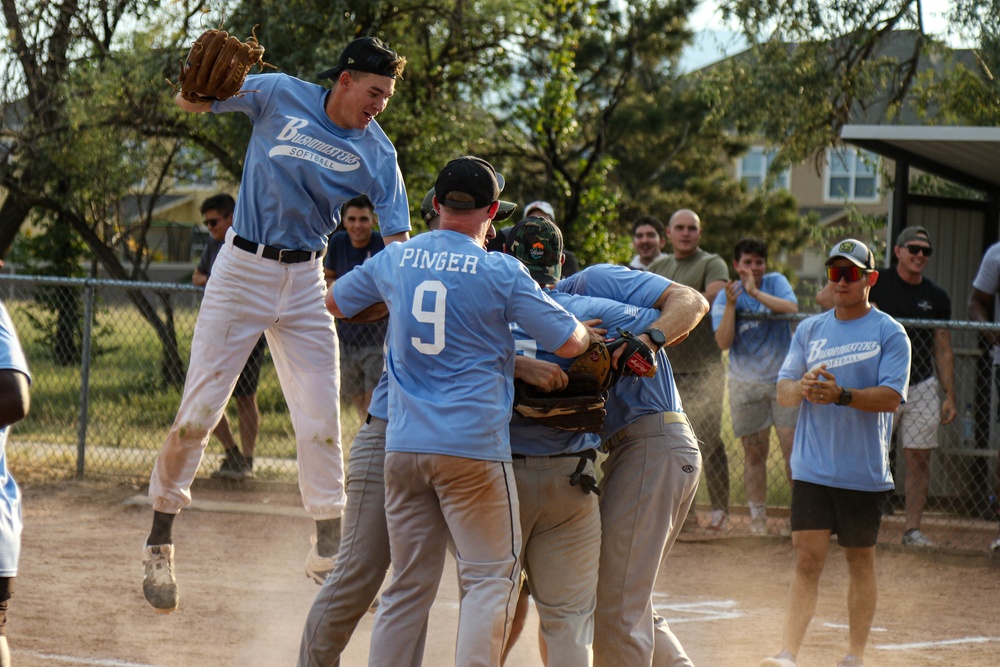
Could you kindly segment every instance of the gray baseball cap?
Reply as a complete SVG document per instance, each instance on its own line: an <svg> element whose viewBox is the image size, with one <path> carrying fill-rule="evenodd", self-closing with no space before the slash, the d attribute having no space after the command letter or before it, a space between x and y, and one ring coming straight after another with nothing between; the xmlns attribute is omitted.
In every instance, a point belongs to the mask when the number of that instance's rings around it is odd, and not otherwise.
<svg viewBox="0 0 1000 667"><path fill-rule="evenodd" d="M875 262L873 252L863 243L855 239L846 239L836 244L830 251L826 264L828 266L835 260L839 258L844 258L860 268L867 270L875 270Z"/></svg>

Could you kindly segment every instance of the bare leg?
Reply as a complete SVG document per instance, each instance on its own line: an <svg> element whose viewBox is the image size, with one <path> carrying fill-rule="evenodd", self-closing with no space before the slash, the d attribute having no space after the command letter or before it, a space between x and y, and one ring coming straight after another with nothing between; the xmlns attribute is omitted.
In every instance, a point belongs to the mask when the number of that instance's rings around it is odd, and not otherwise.
<svg viewBox="0 0 1000 667"><path fill-rule="evenodd" d="M877 599L877 588L875 570L875 547L865 547L863 548L845 548L845 554L848 566L850 579L848 595L848 603L850 634L850 652L863 661L864 653L875 612Z"/></svg>
<svg viewBox="0 0 1000 667"><path fill-rule="evenodd" d="M906 523L905 528L907 530L919 528L927 498L929 485L929 471L932 449L903 449L906 465L905 494Z"/></svg>
<svg viewBox="0 0 1000 667"><path fill-rule="evenodd" d="M254 456L261 418L257 402L256 393L248 396L236 396L239 419L239 428L243 454L247 459Z"/></svg>
<svg viewBox="0 0 1000 667"><path fill-rule="evenodd" d="M744 470L744 480L748 501L753 504L766 505L767 473L766 466L769 447L770 428L744 437L742 441L745 453Z"/></svg>
<svg viewBox="0 0 1000 667"><path fill-rule="evenodd" d="M238 447L231 430L229 422L224 411L220 420L213 431L213 433L223 446L224 450L226 450Z"/></svg>
<svg viewBox="0 0 1000 667"><path fill-rule="evenodd" d="M792 473L790 461L793 447L795 428L775 428L778 437L784 460L786 473L788 480L792 481Z"/></svg>
<svg viewBox="0 0 1000 667"><path fill-rule="evenodd" d="M789 594L789 600L783 634L783 648L797 655L816 607L819 580L827 556L831 531L827 530L811 530L807 531L797 531L792 534L792 541L797 553L796 567Z"/></svg>

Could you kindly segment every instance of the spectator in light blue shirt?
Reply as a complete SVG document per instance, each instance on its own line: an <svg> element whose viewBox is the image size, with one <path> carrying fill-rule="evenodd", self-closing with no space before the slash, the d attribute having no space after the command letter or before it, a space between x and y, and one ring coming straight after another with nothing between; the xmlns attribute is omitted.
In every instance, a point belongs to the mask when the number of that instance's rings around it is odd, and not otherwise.
<svg viewBox="0 0 1000 667"><path fill-rule="evenodd" d="M730 407L734 435L741 438L744 450L744 482L751 515L751 532L762 535L767 533L766 507L767 465L771 425L775 427L786 465L786 472L791 479L790 459L798 409L778 406L776 394L777 377L791 341L791 327L788 321L745 318L747 314L798 313L797 299L788 280L778 272L767 273L768 248L764 241L754 238L743 238L735 246L733 266L739 278L728 282L725 290L717 295L712 308L712 324L718 346L729 351L728 368Z"/></svg>

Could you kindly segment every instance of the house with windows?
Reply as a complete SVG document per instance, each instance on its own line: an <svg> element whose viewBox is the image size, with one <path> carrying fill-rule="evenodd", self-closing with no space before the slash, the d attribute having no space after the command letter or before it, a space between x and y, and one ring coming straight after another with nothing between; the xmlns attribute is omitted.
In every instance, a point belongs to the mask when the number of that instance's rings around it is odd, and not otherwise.
<svg viewBox="0 0 1000 667"><path fill-rule="evenodd" d="M888 220L892 209L893 193L885 190L884 175L896 173L896 164L892 158L869 150L847 141L824 149L821 155L773 175L769 183L767 179L779 149L764 142L753 143L747 152L727 167L732 176L743 181L749 189L766 187L787 189L795 198L803 215L813 214L821 225L842 225L847 223L852 211L864 216L883 216ZM933 118L920 117L915 110L904 104L897 113L889 114L890 105L888 99L875 99L853 109L852 126L919 126L934 125ZM898 31L889 34L881 48L880 57L908 58L913 54L917 33L910 31ZM921 72L930 69L942 71L958 62L976 70L976 60L971 50L952 50L948 56L921 57L917 70ZM811 251L801 255L780 257L803 278L821 280L825 257Z"/></svg>
<svg viewBox="0 0 1000 667"><path fill-rule="evenodd" d="M842 145L826 149L819 162L819 173L815 160L779 172L769 186L787 190L794 195L802 215L815 214L820 225L846 224L852 209L859 214L887 216L890 208L891 194L883 191L882 174L894 168L893 162L866 150L849 145ZM768 186L767 176L779 149L762 145L754 145L731 166L731 173L751 190ZM825 257L807 252L800 255L780 257L803 278L818 278L823 274Z"/></svg>

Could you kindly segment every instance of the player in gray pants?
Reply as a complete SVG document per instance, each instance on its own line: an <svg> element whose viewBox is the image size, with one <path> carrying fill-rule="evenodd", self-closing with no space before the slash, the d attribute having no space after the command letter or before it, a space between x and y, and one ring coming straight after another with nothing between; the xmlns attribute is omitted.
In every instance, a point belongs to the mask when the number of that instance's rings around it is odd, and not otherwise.
<svg viewBox="0 0 1000 667"><path fill-rule="evenodd" d="M651 596L659 568L675 540L695 495L702 464L698 443L681 406L664 345L681 340L708 311L707 301L693 290L656 275L608 265L596 265L560 282L558 291L606 297L639 306L661 307L664 316L645 334L654 350L658 348L656 376L642 381L617 383L610 392L604 442L609 455L603 466L601 507L602 533L597 607L595 617L594 667L645 666L654 664L675 667L691 667L692 663L664 620L653 611Z"/></svg>

